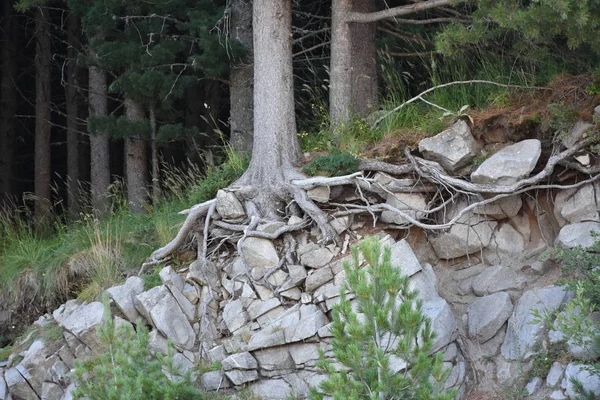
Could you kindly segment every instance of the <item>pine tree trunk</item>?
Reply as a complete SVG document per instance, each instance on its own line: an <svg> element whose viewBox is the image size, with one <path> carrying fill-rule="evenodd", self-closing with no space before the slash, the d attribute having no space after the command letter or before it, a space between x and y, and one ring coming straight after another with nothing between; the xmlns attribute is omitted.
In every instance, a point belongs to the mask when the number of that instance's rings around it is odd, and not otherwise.
<svg viewBox="0 0 600 400"><path fill-rule="evenodd" d="M242 60L235 60L232 64L230 75L230 97L231 109L230 114L231 144L234 150L248 153L252 152L253 128L253 81L254 77L253 70L252 7L251 0L232 0L230 5L231 25L231 38L244 46L248 53Z"/></svg>
<svg viewBox="0 0 600 400"><path fill-rule="evenodd" d="M36 53L35 57L36 77L36 95L35 112L36 116L35 135L35 181L34 190L36 199L35 204L35 217L38 224L45 225L44 219L48 216L51 206L51 113L50 105L51 99L51 65L52 53L50 31L50 17L47 10L37 7L34 14L36 25Z"/></svg>
<svg viewBox="0 0 600 400"><path fill-rule="evenodd" d="M377 48L376 44L377 22L369 23L355 23L350 25L352 48L352 101L351 106L353 114L360 117L366 116L370 113L378 108L378 91ZM375 0L352 0L353 4L352 11L367 13L376 11Z"/></svg>
<svg viewBox="0 0 600 400"><path fill-rule="evenodd" d="M109 203L108 192L110 181L110 164L109 137L107 133L101 132L93 132L90 136L90 157L91 161L90 172L91 194L92 207L96 215L104 215L108 210ZM107 116L107 83L106 72L96 66L89 66L89 113L90 117L103 116Z"/></svg>
<svg viewBox="0 0 600 400"><path fill-rule="evenodd" d="M2 40L3 44L2 48L1 57L2 64L0 94L0 206L3 201L8 200L13 193L13 170L14 150L16 134L16 121L14 116L17 109L17 91L14 83L16 78L16 64L15 59L17 51L19 38L16 34L16 23L14 13L12 10L13 1L5 0L2 5L2 12L4 16L1 22Z"/></svg>
<svg viewBox="0 0 600 400"><path fill-rule="evenodd" d="M68 62L66 70L67 78L65 93L66 97L67 129L67 177L68 199L68 214L71 219L76 218L80 210L79 197L79 183L80 179L79 168L79 134L78 130L79 104L80 104L77 91L77 83L78 70L76 57L77 53L75 48L78 37L79 25L79 19L75 14L71 14L67 21L67 42L69 47L67 51L67 56Z"/></svg>
<svg viewBox="0 0 600 400"><path fill-rule="evenodd" d="M146 144L142 137L133 137L125 139L126 175L127 197L130 210L136 212L140 212L144 210L147 196L146 181L148 173ZM139 104L132 100L126 98L125 105L127 118L132 121L143 120L145 117L143 108Z"/></svg>
<svg viewBox="0 0 600 400"><path fill-rule="evenodd" d="M160 170L158 149L157 142L157 127L155 111L154 106L150 106L151 142L152 182L152 201L154 206L158 203L160 196Z"/></svg>
<svg viewBox="0 0 600 400"><path fill-rule="evenodd" d="M333 129L338 133L349 120L351 112L352 94L352 39L350 29L350 24L346 22L346 18L347 12L351 10L352 0L332 0L331 54L330 65L330 118Z"/></svg>

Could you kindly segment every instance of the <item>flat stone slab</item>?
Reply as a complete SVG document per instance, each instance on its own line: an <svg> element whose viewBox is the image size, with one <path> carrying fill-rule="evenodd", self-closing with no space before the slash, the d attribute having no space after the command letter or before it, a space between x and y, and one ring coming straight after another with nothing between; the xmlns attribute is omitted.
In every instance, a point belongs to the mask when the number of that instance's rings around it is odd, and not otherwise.
<svg viewBox="0 0 600 400"><path fill-rule="evenodd" d="M528 139L506 147L494 154L480 165L471 175L471 180L475 183L505 185L512 185L525 178L533 171L541 154L541 142L536 139Z"/></svg>
<svg viewBox="0 0 600 400"><path fill-rule="evenodd" d="M143 292L144 286L144 281L140 277L132 276L127 279L123 285L112 287L107 289L107 293L115 302L121 311L129 321L134 322L141 316L135 307L135 296Z"/></svg>
<svg viewBox="0 0 600 400"><path fill-rule="evenodd" d="M468 312L468 326L469 336L479 343L483 343L495 336L498 331L508 319L512 313L513 309L513 305L507 292L501 292L486 296L481 298L472 303L469 307Z"/></svg>
<svg viewBox="0 0 600 400"><path fill-rule="evenodd" d="M518 275L516 271L510 268L502 266L493 266L486 269L478 276L474 280L472 284L472 289L477 296L483 296L501 291L521 289L525 283Z"/></svg>
<svg viewBox="0 0 600 400"><path fill-rule="evenodd" d="M591 231L600 234L600 223L596 222L581 222L564 226L560 231L555 241L555 246L566 248L570 248L578 246L584 247L589 247L593 245L596 239L592 238Z"/></svg>
<svg viewBox="0 0 600 400"><path fill-rule="evenodd" d="M455 123L451 127L432 137L422 139L419 143L419 150L425 159L437 162L446 170L453 172L469 164L477 154L477 144L471 133L471 129L465 121L460 120Z"/></svg>

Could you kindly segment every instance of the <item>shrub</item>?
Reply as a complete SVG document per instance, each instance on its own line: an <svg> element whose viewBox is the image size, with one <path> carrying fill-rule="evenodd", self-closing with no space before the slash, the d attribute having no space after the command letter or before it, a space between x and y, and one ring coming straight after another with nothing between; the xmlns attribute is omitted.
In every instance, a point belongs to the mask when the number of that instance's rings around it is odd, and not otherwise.
<svg viewBox="0 0 600 400"><path fill-rule="evenodd" d="M355 302L348 299L343 288L341 292L341 301L333 307L332 343L335 360L339 367L322 354L318 366L329 377L320 384L321 394L313 388L310 399L323 399L326 394L336 399L387 399L436 400L453 399L455 394L452 390L442 394L442 386L447 376L442 365L441 354L431 355L434 336L430 320L422 313L422 302L417 299L417 292L409 288L409 279L391 264L391 253L389 247L382 252L379 240L375 238L368 238L352 249L353 265L345 263L344 267L348 280L347 288L357 296ZM395 374L390 365L394 358L406 361L410 368ZM365 268L360 267L359 249L367 264Z"/></svg>

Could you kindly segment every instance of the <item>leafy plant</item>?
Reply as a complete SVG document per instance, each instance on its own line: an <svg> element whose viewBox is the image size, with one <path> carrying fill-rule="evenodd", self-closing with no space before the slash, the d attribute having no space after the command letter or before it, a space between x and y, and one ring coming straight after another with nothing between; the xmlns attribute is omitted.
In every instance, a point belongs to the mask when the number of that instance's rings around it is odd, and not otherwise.
<svg viewBox="0 0 600 400"><path fill-rule="evenodd" d="M442 392L442 386L447 376L442 364L441 354L430 355L435 334L431 328L431 321L422 313L422 302L417 299L417 291L409 289L409 279L391 264L391 252L389 247L382 251L379 239L368 238L352 248L353 264L345 263L344 268L348 279L347 287L340 290L341 300L333 309L332 342L335 361L326 359L322 353L318 366L328 377L320 384L320 391L312 390L310 399L323 399L327 395L337 399L410 399L415 400L434 399L438 400L453 399L455 395L454 391ZM398 371L392 369L392 361L405 361L407 365ZM356 294L356 301L351 301L346 294L346 289ZM361 253L367 265L361 269Z"/></svg>

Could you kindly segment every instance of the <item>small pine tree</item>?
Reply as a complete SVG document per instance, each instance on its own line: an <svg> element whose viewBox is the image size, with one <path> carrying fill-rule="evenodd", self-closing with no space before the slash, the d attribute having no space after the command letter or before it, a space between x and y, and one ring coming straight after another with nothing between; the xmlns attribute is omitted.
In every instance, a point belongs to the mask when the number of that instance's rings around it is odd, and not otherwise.
<svg viewBox="0 0 600 400"><path fill-rule="evenodd" d="M98 329L98 336L105 345L105 350L95 358L84 362L76 361L74 379L77 386L73 394L75 399L101 400L173 400L177 399L186 400L203 399L202 394L193 385L189 374L184 375L181 379L171 380L166 376L165 371L171 375L179 375L173 361L173 351L170 345L166 356L157 353L154 357L149 351L149 332L138 320L137 330L125 325L117 328L111 315L109 303L105 301L104 325Z"/></svg>
<svg viewBox="0 0 600 400"><path fill-rule="evenodd" d="M332 343L336 364L322 355L318 366L329 377L320 384L320 392L313 388L310 399L321 400L326 395L331 396L336 400L370 399L375 400L405 399L416 400L450 400L456 395L452 390L442 394L442 386L448 374L443 368L441 354L430 355L435 334L431 328L431 321L422 313L422 301L417 298L417 291L409 289L409 279L391 264L391 252L388 247L382 253L379 239L368 238L352 248L353 264L344 263L347 279L347 288L356 295L355 305L341 290L341 301L333 307ZM396 373L391 368L392 357L406 361L408 367ZM360 267L359 249L367 263L365 268Z"/></svg>

